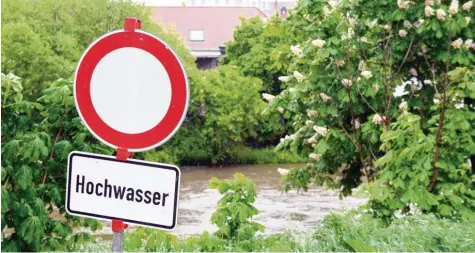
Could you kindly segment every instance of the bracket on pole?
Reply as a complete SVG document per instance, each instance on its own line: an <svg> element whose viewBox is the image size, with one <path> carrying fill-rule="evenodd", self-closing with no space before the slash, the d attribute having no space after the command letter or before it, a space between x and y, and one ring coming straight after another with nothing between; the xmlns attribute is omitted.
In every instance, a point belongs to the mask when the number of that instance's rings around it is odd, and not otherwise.
<svg viewBox="0 0 475 253"><path fill-rule="evenodd" d="M124 23L124 31L129 32L133 32L137 29L141 29L141 20L137 18L132 18L128 17L130 18L125 18Z"/></svg>

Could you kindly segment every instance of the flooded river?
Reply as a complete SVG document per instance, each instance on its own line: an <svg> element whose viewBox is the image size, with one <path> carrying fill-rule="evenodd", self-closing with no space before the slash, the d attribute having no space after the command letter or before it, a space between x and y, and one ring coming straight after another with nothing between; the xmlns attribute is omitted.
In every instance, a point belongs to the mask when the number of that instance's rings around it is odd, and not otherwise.
<svg viewBox="0 0 475 253"><path fill-rule="evenodd" d="M211 215L214 211L221 196L217 190L212 190L208 188L209 181L213 176L223 179L232 179L235 172L241 172L255 182L257 189L257 198L255 204L260 213L255 219L266 227L265 234L281 233L288 229L306 231L314 230L317 223L326 215L333 211L339 211L343 208L347 209L354 208L366 201L364 199L356 198L346 198L340 201L335 191L331 191L320 188L315 188L308 191L298 193L294 190L288 193L281 193L280 175L276 168L283 168L298 167L304 165L286 165L247 165L216 168L195 168L181 167L182 175L177 228L173 233L180 237L201 233L205 231L213 232L217 229L209 222ZM98 236L107 241L112 233L109 223L104 222L104 230L98 232Z"/></svg>

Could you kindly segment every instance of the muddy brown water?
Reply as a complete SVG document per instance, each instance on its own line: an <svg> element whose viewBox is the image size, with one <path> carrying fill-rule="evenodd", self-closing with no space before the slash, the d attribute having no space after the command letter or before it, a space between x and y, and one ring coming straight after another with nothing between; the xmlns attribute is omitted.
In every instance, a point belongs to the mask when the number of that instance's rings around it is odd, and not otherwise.
<svg viewBox="0 0 475 253"><path fill-rule="evenodd" d="M302 164L288 164L282 165L273 164L269 165L243 165L218 168L214 167L181 167L182 174L177 227L172 233L181 238L207 231L212 232L218 229L209 222L211 215L214 211L221 196L217 190L209 189L209 181L213 176L222 179L232 179L234 174L240 172L255 182L257 189L257 198L254 206L261 212L254 219L266 227L265 234L283 233L287 230L310 231L314 230L317 224L326 215L333 211L339 212L343 209L350 209L364 203L365 199L350 197L340 200L336 191L326 190L322 188L314 188L306 192L293 190L288 193L282 193L281 175L277 172L277 168L283 168L302 167ZM111 232L110 222L104 222L103 230L93 233L103 240L111 240Z"/></svg>

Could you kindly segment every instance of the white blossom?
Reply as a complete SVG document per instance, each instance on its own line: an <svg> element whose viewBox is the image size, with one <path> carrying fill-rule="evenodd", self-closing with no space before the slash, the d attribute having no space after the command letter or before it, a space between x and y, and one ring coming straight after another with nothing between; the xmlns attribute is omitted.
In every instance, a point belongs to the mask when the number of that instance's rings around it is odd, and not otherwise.
<svg viewBox="0 0 475 253"><path fill-rule="evenodd" d="M363 70L365 69L366 65L365 61L361 60L360 61L358 65L358 70L362 71Z"/></svg>
<svg viewBox="0 0 475 253"><path fill-rule="evenodd" d="M305 125L309 126L313 126L314 122L310 120L306 120L308 121L305 121Z"/></svg>
<svg viewBox="0 0 475 253"><path fill-rule="evenodd" d="M414 26L407 20L406 19L403 23L404 27L408 29L410 29Z"/></svg>
<svg viewBox="0 0 475 253"><path fill-rule="evenodd" d="M425 5L430 6L434 5L434 1L432 0L426 0L425 3Z"/></svg>
<svg viewBox="0 0 475 253"><path fill-rule="evenodd" d="M342 81L342 85L347 88L351 87L352 85L352 81L348 79L343 79Z"/></svg>
<svg viewBox="0 0 475 253"><path fill-rule="evenodd" d="M292 77L290 76L281 76L277 78L279 79L277 80L283 81L281 82L286 82L290 81Z"/></svg>
<svg viewBox="0 0 475 253"><path fill-rule="evenodd" d="M433 15L434 15L434 11L432 7L428 5L429 6L426 6L424 10L425 16L429 17Z"/></svg>
<svg viewBox="0 0 475 253"><path fill-rule="evenodd" d="M391 30L391 26L387 24L383 27L386 31L387 31Z"/></svg>
<svg viewBox="0 0 475 253"><path fill-rule="evenodd" d="M279 107L277 109L279 113L282 113L280 114L284 113L285 110L283 109L285 108Z"/></svg>
<svg viewBox="0 0 475 253"><path fill-rule="evenodd" d="M469 11L472 7L473 5L473 1L469 1L467 2L462 5L462 9L465 11Z"/></svg>
<svg viewBox="0 0 475 253"><path fill-rule="evenodd" d="M368 39L366 37L362 37L358 40L365 43L368 43Z"/></svg>
<svg viewBox="0 0 475 253"><path fill-rule="evenodd" d="M291 140L295 140L299 137L298 136L297 134L294 134L290 135L289 139Z"/></svg>
<svg viewBox="0 0 475 253"><path fill-rule="evenodd" d="M423 83L426 85L432 85L432 81L427 79L428 80L424 80Z"/></svg>
<svg viewBox="0 0 475 253"><path fill-rule="evenodd" d="M309 158L310 158L314 160L318 160L322 157L321 156L320 154L311 153L309 156Z"/></svg>
<svg viewBox="0 0 475 253"><path fill-rule="evenodd" d="M331 101L331 96L330 98L327 94L323 93L321 93L319 94L321 99L325 102L329 101L330 99Z"/></svg>
<svg viewBox="0 0 475 253"><path fill-rule="evenodd" d="M381 117L379 114L375 114L372 121L373 121L373 123L378 125L383 124L385 120L385 116Z"/></svg>
<svg viewBox="0 0 475 253"><path fill-rule="evenodd" d="M267 93L263 93L262 96L265 100L270 101L274 99L275 97L276 96Z"/></svg>
<svg viewBox="0 0 475 253"><path fill-rule="evenodd" d="M326 135L328 131L328 129L324 127L317 126L313 126L313 128L316 132L318 134L322 136L326 136Z"/></svg>
<svg viewBox="0 0 475 253"><path fill-rule="evenodd" d="M314 135L306 141L311 144L313 143L316 143L316 137L319 135L316 134Z"/></svg>
<svg viewBox="0 0 475 253"><path fill-rule="evenodd" d="M448 12L450 14L454 15L458 13L458 8L459 4L458 0L452 0L452 1L449 7Z"/></svg>
<svg viewBox="0 0 475 253"><path fill-rule="evenodd" d="M456 49L462 48L461 47L463 44L463 40L460 38L458 38L458 39L454 41L451 43L452 47L454 47Z"/></svg>
<svg viewBox="0 0 475 253"><path fill-rule="evenodd" d="M337 60L336 63L336 65L340 67L343 66L344 66L345 63L344 60Z"/></svg>
<svg viewBox="0 0 475 253"><path fill-rule="evenodd" d="M461 98L460 102L455 104L455 108L458 109L462 109L464 106L464 100L462 99Z"/></svg>
<svg viewBox="0 0 475 253"><path fill-rule="evenodd" d="M369 79L372 77L372 73L370 71L366 70L365 70L361 72L361 74L364 78Z"/></svg>
<svg viewBox="0 0 475 253"><path fill-rule="evenodd" d="M408 103L405 101L401 102L399 105L399 109L402 110L406 110L408 106Z"/></svg>
<svg viewBox="0 0 475 253"><path fill-rule="evenodd" d="M295 45L297 46L292 45L291 44L290 49L292 52L293 53L298 56L302 53L303 50L301 49L300 45Z"/></svg>
<svg viewBox="0 0 475 253"><path fill-rule="evenodd" d="M314 46L315 46L319 48L321 48L327 43L323 40L319 39L316 39L311 42Z"/></svg>
<svg viewBox="0 0 475 253"><path fill-rule="evenodd" d="M470 23L471 19L471 17L465 17L466 24L468 25Z"/></svg>
<svg viewBox="0 0 475 253"><path fill-rule="evenodd" d="M400 30L399 31L399 36L403 38L407 36L407 31L406 31L402 29Z"/></svg>
<svg viewBox="0 0 475 253"><path fill-rule="evenodd" d="M315 110L307 110L307 114L309 117L313 117L317 115L317 111Z"/></svg>
<svg viewBox="0 0 475 253"><path fill-rule="evenodd" d="M438 19L442 21L446 20L445 19L446 14L444 10L442 9L438 9L436 13Z"/></svg>
<svg viewBox="0 0 475 253"><path fill-rule="evenodd" d="M339 3L339 0L329 0L328 3L329 4L332 9L333 7L333 9L337 7Z"/></svg>
<svg viewBox="0 0 475 253"><path fill-rule="evenodd" d="M467 39L464 43L464 48L468 50L469 49L472 47L473 40L471 39Z"/></svg>
<svg viewBox="0 0 475 253"><path fill-rule="evenodd" d="M379 85L377 84L373 84L372 87L376 92L379 90Z"/></svg>
<svg viewBox="0 0 475 253"><path fill-rule="evenodd" d="M300 72L296 71L295 72L294 70L293 75L297 80L299 82L303 81L305 78Z"/></svg>
<svg viewBox="0 0 475 253"><path fill-rule="evenodd" d="M283 175L283 176L288 174L289 173L289 169L278 168L277 170L279 174Z"/></svg>
<svg viewBox="0 0 475 253"><path fill-rule="evenodd" d="M405 216L401 210L399 208L395 213L394 211L394 216L398 219L400 219L404 217Z"/></svg>
<svg viewBox="0 0 475 253"><path fill-rule="evenodd" d="M411 2L409 1L402 0L398 0L397 3L399 8L402 9L408 9Z"/></svg>
<svg viewBox="0 0 475 253"><path fill-rule="evenodd" d="M349 18L348 20L351 27L355 27L355 26L357 23L355 19L353 18Z"/></svg>

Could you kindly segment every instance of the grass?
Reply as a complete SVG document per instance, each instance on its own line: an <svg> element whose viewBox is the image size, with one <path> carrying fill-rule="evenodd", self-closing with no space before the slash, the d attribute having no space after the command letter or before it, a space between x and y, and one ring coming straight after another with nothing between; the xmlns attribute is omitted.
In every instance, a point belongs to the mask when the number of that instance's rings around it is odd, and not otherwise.
<svg viewBox="0 0 475 253"><path fill-rule="evenodd" d="M353 252L357 251L396 252L475 252L475 223L467 221L456 221L438 218L433 215L423 215L407 216L396 220L388 226L368 215L352 212L345 215L332 214L327 216L314 232L300 232L290 231L282 235L260 236L251 241L241 243L252 247L251 251L258 252ZM187 238L172 244L161 242L165 246L149 245L145 242L140 246L135 248L130 245L125 245L128 251L162 251L187 252L195 251L216 252L240 252L245 251L237 245L229 245L217 242L213 235L205 234L200 236ZM91 244L78 247L77 251L110 251L107 246ZM125 244L131 243L131 240L126 240ZM154 232L163 234L163 232Z"/></svg>

